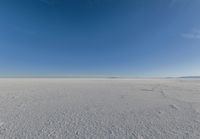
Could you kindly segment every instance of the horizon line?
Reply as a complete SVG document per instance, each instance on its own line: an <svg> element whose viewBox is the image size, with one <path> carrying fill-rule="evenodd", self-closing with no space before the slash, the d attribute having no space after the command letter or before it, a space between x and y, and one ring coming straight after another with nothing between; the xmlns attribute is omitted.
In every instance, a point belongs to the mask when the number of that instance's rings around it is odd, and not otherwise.
<svg viewBox="0 0 200 139"><path fill-rule="evenodd" d="M200 78L200 76L125 76L109 75L0 75L0 78L108 78L113 79L118 78L118 79L122 78L120 79L127 78L136 78L140 79L145 78Z"/></svg>

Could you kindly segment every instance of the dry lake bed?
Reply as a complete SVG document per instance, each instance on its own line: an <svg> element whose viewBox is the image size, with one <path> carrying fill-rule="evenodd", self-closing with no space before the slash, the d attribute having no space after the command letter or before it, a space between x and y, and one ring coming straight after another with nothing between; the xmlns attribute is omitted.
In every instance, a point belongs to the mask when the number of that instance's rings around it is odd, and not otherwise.
<svg viewBox="0 0 200 139"><path fill-rule="evenodd" d="M55 79L45 78L3 79L0 79L0 139L200 139L200 80L172 79Z"/></svg>

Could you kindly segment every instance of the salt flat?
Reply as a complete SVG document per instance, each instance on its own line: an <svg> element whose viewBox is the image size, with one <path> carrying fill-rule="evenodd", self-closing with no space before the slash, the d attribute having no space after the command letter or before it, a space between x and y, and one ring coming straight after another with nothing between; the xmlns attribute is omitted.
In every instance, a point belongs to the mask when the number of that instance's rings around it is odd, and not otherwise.
<svg viewBox="0 0 200 139"><path fill-rule="evenodd" d="M200 139L200 80L170 79L36 79L19 79L0 79L0 139L89 139L174 139Z"/></svg>

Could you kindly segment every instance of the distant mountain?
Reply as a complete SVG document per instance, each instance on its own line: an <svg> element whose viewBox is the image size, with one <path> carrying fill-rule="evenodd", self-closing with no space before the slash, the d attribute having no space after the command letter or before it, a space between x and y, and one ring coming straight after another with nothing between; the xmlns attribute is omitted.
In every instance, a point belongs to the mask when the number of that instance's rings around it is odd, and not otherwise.
<svg viewBox="0 0 200 139"><path fill-rule="evenodd" d="M187 78L185 79L194 78L192 79L196 78L194 79L200 79L200 76L183 76L179 78Z"/></svg>

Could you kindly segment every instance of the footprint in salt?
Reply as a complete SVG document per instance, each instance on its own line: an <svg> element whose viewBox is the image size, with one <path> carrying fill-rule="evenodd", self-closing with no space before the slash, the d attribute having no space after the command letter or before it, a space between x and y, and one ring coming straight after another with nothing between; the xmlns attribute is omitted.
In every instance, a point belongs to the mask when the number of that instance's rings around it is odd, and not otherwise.
<svg viewBox="0 0 200 139"><path fill-rule="evenodd" d="M154 90L152 89L141 89L141 91L148 92L152 92Z"/></svg>
<svg viewBox="0 0 200 139"><path fill-rule="evenodd" d="M178 110L178 107L176 105L172 104L170 104L169 107L175 110Z"/></svg>
<svg viewBox="0 0 200 139"><path fill-rule="evenodd" d="M136 134L132 133L132 134L134 138L135 139L144 139L143 136L139 135L141 134ZM132 136L128 139L133 139Z"/></svg>
<svg viewBox="0 0 200 139"><path fill-rule="evenodd" d="M3 127L4 123L4 121L3 123L0 119L0 129Z"/></svg>
<svg viewBox="0 0 200 139"><path fill-rule="evenodd" d="M4 123L1 121L0 122L0 138L2 134L3 136L3 134L5 130L5 128L3 128Z"/></svg>

